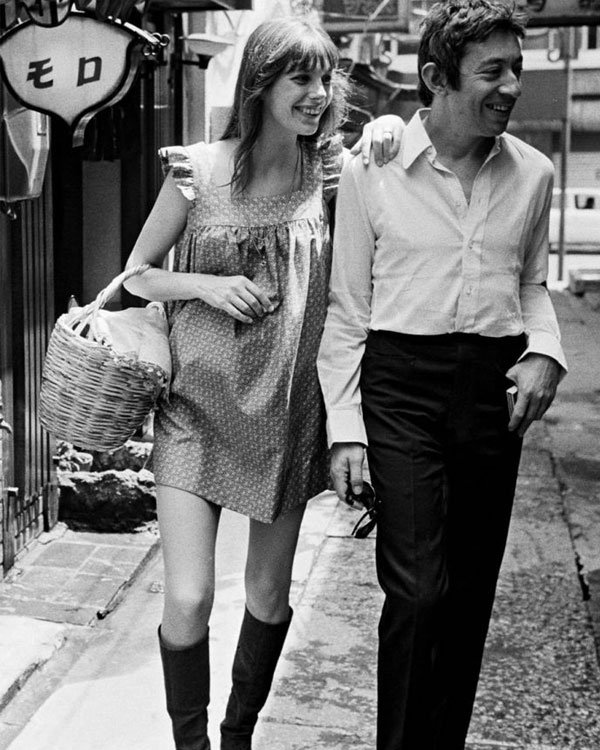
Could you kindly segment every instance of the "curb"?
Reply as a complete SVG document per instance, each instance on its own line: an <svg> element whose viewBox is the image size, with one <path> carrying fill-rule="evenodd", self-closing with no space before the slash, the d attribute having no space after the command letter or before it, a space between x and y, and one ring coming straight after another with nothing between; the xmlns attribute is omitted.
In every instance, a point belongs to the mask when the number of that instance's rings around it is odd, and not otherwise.
<svg viewBox="0 0 600 750"><path fill-rule="evenodd" d="M30 656L31 660L15 675L7 685L2 687L2 692L0 696L0 712L5 708L35 672L49 662L52 658L67 642L69 626L56 623L47 623L43 621L37 621L32 618L10 616L0 617L0 632L3 621L10 617L12 621L11 625L14 625L14 618L19 617L18 629L20 635L32 625L38 630L48 630L48 639L34 644L34 653ZM13 649L22 647L22 643L16 645L13 641L8 647Z"/></svg>
<svg viewBox="0 0 600 750"><path fill-rule="evenodd" d="M106 606L98 610L96 614L96 619L101 620L105 619L118 605L122 600L127 592L158 553L161 546L160 536L150 545L145 555L139 563L129 578L122 584L118 588L108 602Z"/></svg>

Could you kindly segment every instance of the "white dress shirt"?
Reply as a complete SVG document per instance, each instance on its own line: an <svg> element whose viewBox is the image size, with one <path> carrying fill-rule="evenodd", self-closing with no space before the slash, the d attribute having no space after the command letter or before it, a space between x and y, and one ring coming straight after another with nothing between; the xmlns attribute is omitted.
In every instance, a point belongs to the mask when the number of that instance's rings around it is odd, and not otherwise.
<svg viewBox="0 0 600 750"><path fill-rule="evenodd" d="M338 192L329 309L319 354L318 369L328 415L328 442L367 442L362 416L359 383L364 344L369 330L383 330L424 335L464 332L493 337L527 335L527 353L540 353L552 357L566 370L557 321L545 283L548 263L548 225L553 183L553 165L542 153L509 134L499 136L476 177L469 203L456 175L440 163L423 123L428 110L417 111L404 131L399 154L388 165L364 167L359 155L344 166Z"/></svg>

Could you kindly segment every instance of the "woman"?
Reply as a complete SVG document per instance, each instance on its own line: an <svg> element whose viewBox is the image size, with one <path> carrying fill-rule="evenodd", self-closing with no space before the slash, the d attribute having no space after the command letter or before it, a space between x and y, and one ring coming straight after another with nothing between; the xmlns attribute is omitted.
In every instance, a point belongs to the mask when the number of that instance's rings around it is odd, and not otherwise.
<svg viewBox="0 0 600 750"><path fill-rule="evenodd" d="M127 265L150 263L155 267L128 282L129 290L147 299L168 301L174 374L169 396L156 415L153 465L157 484L157 505L165 568L165 604L159 635L167 698L177 749L200 750L211 747L207 735L207 706L209 699L209 654L208 625L214 594L214 551L221 506L240 512L251 518L245 578L246 608L233 667L233 685L221 731L221 750L249 748L258 713L264 704L292 616L289 597L293 558L306 501L328 487L323 413L315 362L325 315L331 249L326 201L334 195L343 157L341 139L335 135L345 113L347 83L337 68L337 49L322 30L304 21L279 19L259 26L246 42L230 120L221 141L160 150L168 175ZM176 241L174 271L162 270L163 259ZM386 128L398 136L403 121L393 117Z"/></svg>

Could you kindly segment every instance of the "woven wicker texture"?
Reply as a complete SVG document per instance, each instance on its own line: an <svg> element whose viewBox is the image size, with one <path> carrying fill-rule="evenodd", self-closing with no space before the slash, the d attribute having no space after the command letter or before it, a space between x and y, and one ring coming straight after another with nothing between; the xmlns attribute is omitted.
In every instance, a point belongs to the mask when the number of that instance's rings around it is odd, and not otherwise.
<svg viewBox="0 0 600 750"><path fill-rule="evenodd" d="M60 316L52 332L44 364L40 397L40 420L43 427L54 436L82 448L105 451L117 448L133 435L153 408L168 380L168 375L159 367L117 354L111 347L86 336L93 336L94 319L98 311L114 294L125 280L136 273L142 273L149 266L139 266L120 275L90 304L74 314L70 313Z"/></svg>

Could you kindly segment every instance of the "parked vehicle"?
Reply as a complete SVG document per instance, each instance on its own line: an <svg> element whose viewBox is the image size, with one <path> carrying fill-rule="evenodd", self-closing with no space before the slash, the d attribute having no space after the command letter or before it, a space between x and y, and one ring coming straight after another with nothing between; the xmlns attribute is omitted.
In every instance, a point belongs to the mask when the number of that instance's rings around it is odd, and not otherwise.
<svg viewBox="0 0 600 750"><path fill-rule="evenodd" d="M600 253L600 188L567 188L565 195L565 247L568 253ZM551 251L557 252L559 243L560 211L560 190L555 188L550 215L550 226L549 235Z"/></svg>

